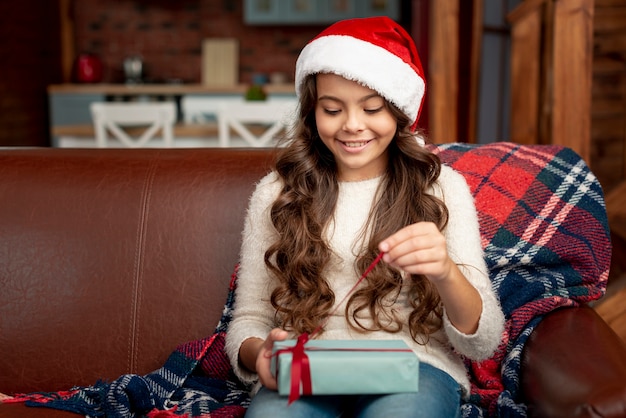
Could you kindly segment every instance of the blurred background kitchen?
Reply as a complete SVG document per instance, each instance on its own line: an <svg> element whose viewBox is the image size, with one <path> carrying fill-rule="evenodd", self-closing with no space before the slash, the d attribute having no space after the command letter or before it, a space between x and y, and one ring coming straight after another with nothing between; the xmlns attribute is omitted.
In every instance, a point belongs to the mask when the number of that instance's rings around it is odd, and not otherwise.
<svg viewBox="0 0 626 418"><path fill-rule="evenodd" d="M465 1L459 2L416 0L218 0L52 0L43 1L24 0L16 2L3 2L0 7L2 64L0 122L0 146L34 145L47 146L52 145L49 92L67 92L71 85L82 84L110 85L115 93L115 86L131 83L200 86L221 84L248 85L256 81L285 85L281 91L287 92L293 79L295 59L304 44L332 21L357 15L388 14L400 22L415 38L426 69L429 64L429 31L434 31L430 15L436 12L445 19L455 15L463 33L438 36L450 51L460 48L463 54L459 77L467 77L471 45L475 40L475 2L483 9L480 37L486 42L484 71L490 82L483 84L486 122L481 124L482 135L471 135L489 141L507 138L508 120L507 90L508 58L508 25L505 17L520 0L486 0L487 7L482 7L482 2ZM467 88L459 91L460 103L467 102ZM423 128L427 128L429 119L427 110L422 117ZM93 91L103 93L102 85ZM441 69L437 74L448 77ZM464 133L459 139L468 140Z"/></svg>

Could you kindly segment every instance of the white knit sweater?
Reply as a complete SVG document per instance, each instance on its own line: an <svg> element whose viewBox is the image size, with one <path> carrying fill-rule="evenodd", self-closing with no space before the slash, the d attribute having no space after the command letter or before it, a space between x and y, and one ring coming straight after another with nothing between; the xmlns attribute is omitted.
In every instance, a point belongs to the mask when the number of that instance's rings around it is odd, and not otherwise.
<svg viewBox="0 0 626 418"><path fill-rule="evenodd" d="M444 324L441 330L432 335L427 345L421 345L412 340L407 326L399 333L374 332L360 333L350 328L344 318L344 309L337 309L335 314L325 325L325 331L317 339L402 339L415 351L421 361L441 369L453 377L462 387L465 395L469 394L470 383L460 354L474 360L488 358L498 346L503 329L504 319L497 299L492 290L482 252L476 212L471 194L463 177L447 166L443 166L437 185L431 192L445 201L450 213L448 225L444 231L450 257L460 266L461 270L482 296L483 308L477 331L471 335L463 334L454 327L444 314ZM245 382L251 383L257 381L257 376L241 367L238 361L238 352L243 341L250 337L266 338L270 330L276 327L273 309L269 301L273 286L264 263L264 253L276 234L269 217L269 208L282 187L275 173L270 173L260 181L251 197L244 228L234 314L227 333L226 350L237 376ZM333 223L326 234L336 257L327 270L326 278L331 285L337 302L342 301L362 273L354 269L356 249L363 241L363 230L381 178L355 182L340 182L339 196ZM411 307L406 301L406 287L393 307L407 319Z"/></svg>

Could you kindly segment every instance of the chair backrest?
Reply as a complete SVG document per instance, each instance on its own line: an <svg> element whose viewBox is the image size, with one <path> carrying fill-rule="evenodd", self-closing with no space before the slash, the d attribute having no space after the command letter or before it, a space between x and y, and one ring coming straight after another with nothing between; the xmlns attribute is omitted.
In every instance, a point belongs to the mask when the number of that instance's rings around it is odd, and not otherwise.
<svg viewBox="0 0 626 418"><path fill-rule="evenodd" d="M272 146L272 142L280 132L290 128L294 120L297 101L293 99L280 99L256 102L252 101L237 103L226 103L219 107L217 115L219 141L220 147L228 147L232 145L231 138L231 130L244 140L247 145L254 147L263 147Z"/></svg>
<svg viewBox="0 0 626 418"><path fill-rule="evenodd" d="M125 147L132 148L141 148L149 144L156 147L160 146L168 148L173 147L173 127L176 120L176 105L170 102L128 103L99 102L91 104L90 108L94 125L97 147L102 148L109 147L109 134ZM160 131L162 138L162 143L149 141L156 137ZM123 128L131 128L137 130L134 134Z"/></svg>
<svg viewBox="0 0 626 418"><path fill-rule="evenodd" d="M184 122L188 124L199 123L199 124L216 122L217 118L217 114L221 106L232 103L243 103L246 99L241 95L221 96L211 97L204 95L186 95L181 98L181 107Z"/></svg>

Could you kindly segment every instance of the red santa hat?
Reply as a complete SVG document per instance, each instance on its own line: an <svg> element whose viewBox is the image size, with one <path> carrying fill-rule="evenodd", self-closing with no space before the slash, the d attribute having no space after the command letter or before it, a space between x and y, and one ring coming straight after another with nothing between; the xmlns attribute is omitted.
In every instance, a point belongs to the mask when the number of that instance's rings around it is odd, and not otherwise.
<svg viewBox="0 0 626 418"><path fill-rule="evenodd" d="M413 129L416 128L425 93L425 78L416 47L410 35L395 21L385 16L349 19L337 22L320 33L305 46L297 59L295 78L296 94L300 95L303 81L309 74L324 73L332 73L357 82L375 91L397 107L410 119Z"/></svg>

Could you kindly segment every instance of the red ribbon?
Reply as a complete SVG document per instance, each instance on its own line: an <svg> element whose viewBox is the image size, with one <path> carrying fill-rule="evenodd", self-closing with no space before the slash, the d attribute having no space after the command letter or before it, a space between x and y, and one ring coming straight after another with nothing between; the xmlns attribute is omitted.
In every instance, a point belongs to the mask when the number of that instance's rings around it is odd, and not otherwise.
<svg viewBox="0 0 626 418"><path fill-rule="evenodd" d="M300 397L300 394L305 395L312 395L312 387L309 358L305 351L304 345L322 329L326 321L316 328L311 335L304 333L299 336L294 346L276 351L274 355L278 356L283 353L291 352L292 354L290 391L288 399L288 406ZM382 251L368 267L353 287L335 309L336 310L374 268L382 258L384 254ZM363 351L370 351L368 348Z"/></svg>
<svg viewBox="0 0 626 418"><path fill-rule="evenodd" d="M304 346L309 339L308 334L304 333L298 337L297 342L293 348L292 353L291 378L290 394L288 400L288 405L298 399L300 395L300 389L302 386L302 395L312 395L312 387L309 358L305 351Z"/></svg>

